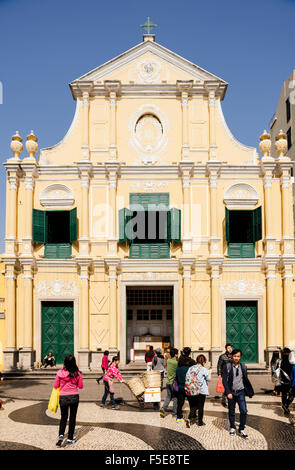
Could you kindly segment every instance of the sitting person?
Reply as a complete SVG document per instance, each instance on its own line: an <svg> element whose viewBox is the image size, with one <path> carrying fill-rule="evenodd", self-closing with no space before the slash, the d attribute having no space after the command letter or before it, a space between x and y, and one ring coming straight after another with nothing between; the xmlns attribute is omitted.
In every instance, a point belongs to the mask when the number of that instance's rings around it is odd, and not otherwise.
<svg viewBox="0 0 295 470"><path fill-rule="evenodd" d="M43 361L43 366L46 368L49 364L52 368L53 367L56 365L55 358L52 354L52 352L49 352L49 354L45 356L45 357Z"/></svg>

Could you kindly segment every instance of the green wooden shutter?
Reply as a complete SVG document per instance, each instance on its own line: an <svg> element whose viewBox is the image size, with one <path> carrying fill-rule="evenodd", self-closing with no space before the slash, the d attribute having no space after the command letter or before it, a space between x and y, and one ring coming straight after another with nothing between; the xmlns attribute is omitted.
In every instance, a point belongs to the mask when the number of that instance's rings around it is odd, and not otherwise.
<svg viewBox="0 0 295 470"><path fill-rule="evenodd" d="M69 216L70 224L70 243L72 243L76 241L77 239L77 208L75 208L70 211L70 218Z"/></svg>
<svg viewBox="0 0 295 470"><path fill-rule="evenodd" d="M147 210L149 206L150 205L154 205L158 206L159 205L164 206L169 207L169 193L154 193L150 194L146 193L130 193L129 197L129 201L130 205L135 205L139 204L142 206L143 210Z"/></svg>
<svg viewBox="0 0 295 470"><path fill-rule="evenodd" d="M44 257L48 259L67 259L71 258L72 252L72 245L70 244L46 244L45 246Z"/></svg>
<svg viewBox="0 0 295 470"><path fill-rule="evenodd" d="M257 241L262 239L262 210L261 206L256 209L252 211L253 223L253 242Z"/></svg>
<svg viewBox="0 0 295 470"><path fill-rule="evenodd" d="M225 209L225 237L227 242L230 242L230 212L226 207Z"/></svg>
<svg viewBox="0 0 295 470"><path fill-rule="evenodd" d="M168 223L168 239L169 241L180 242L181 240L181 210L180 210L176 208L171 208L169 212L167 213Z"/></svg>
<svg viewBox="0 0 295 470"><path fill-rule="evenodd" d="M228 243L228 256L231 258L254 258L255 256L255 244L253 243Z"/></svg>
<svg viewBox="0 0 295 470"><path fill-rule="evenodd" d="M46 243L46 211L38 210L37 209L33 209L33 242L38 243Z"/></svg>
<svg viewBox="0 0 295 470"><path fill-rule="evenodd" d="M132 233L130 233L131 227L127 224L130 220L132 216L132 212L128 209L127 208L123 208L118 211L119 215L119 242L130 242L132 239Z"/></svg>
<svg viewBox="0 0 295 470"><path fill-rule="evenodd" d="M169 258L170 254L169 243L160 243L156 244L144 243L132 243L130 247L130 251L129 256L133 259L150 259Z"/></svg>

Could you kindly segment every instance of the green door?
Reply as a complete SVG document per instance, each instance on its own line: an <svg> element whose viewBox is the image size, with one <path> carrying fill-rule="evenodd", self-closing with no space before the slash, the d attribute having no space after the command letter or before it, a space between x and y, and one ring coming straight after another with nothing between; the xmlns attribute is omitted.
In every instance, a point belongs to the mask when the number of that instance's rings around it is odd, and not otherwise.
<svg viewBox="0 0 295 470"><path fill-rule="evenodd" d="M63 364L65 356L70 354L74 354L74 333L73 310L73 302L56 302L42 302L42 361L49 352L52 352L55 357L57 364Z"/></svg>
<svg viewBox="0 0 295 470"><path fill-rule="evenodd" d="M257 324L257 301L226 301L226 342L232 344L234 348L238 348L242 350L242 362L249 363L258 363Z"/></svg>

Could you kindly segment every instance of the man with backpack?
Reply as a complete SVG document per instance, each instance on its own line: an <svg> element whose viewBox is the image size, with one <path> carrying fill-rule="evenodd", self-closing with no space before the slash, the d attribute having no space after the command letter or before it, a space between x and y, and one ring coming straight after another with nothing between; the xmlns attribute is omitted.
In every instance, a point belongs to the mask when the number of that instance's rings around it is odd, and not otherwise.
<svg viewBox="0 0 295 470"><path fill-rule="evenodd" d="M241 363L240 363L242 352L239 348L232 351L232 363L228 363L223 369L222 376L223 385L225 389L225 393L228 399L228 404L230 427L230 435L232 436L236 434L235 418L235 412L236 402L239 406L240 416L239 433L242 438L249 438L245 431L247 412L246 401L245 397L247 396L251 399L254 394L254 390L248 378L246 365Z"/></svg>

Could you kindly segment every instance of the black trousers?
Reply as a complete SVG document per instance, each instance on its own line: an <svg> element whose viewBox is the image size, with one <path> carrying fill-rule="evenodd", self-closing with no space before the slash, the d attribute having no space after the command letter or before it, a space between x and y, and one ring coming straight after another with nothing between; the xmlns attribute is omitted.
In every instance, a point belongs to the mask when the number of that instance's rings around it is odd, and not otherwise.
<svg viewBox="0 0 295 470"><path fill-rule="evenodd" d="M74 435L76 420L77 411L79 403L79 395L78 394L74 395L68 395L60 397L60 401L61 417L59 429L59 435L64 435L67 423L69 410L70 410L69 427L68 435L68 439L72 440Z"/></svg>
<svg viewBox="0 0 295 470"><path fill-rule="evenodd" d="M282 399L281 397L282 405L284 405L289 406L289 402L288 397L290 389L290 384L281 384L281 389Z"/></svg>
<svg viewBox="0 0 295 470"><path fill-rule="evenodd" d="M199 395L193 396L187 396L189 402L190 410L189 416L188 419L191 420L196 417L196 412L198 409L198 422L199 424L203 422L204 408L205 401L206 397L206 395L200 394Z"/></svg>
<svg viewBox="0 0 295 470"><path fill-rule="evenodd" d="M185 400L186 396L185 391L184 389L179 389L177 393L177 419L181 419L183 418L183 414L182 410Z"/></svg>

